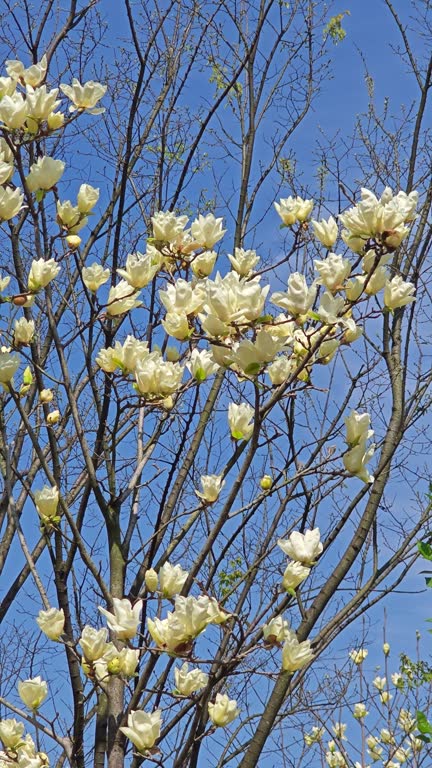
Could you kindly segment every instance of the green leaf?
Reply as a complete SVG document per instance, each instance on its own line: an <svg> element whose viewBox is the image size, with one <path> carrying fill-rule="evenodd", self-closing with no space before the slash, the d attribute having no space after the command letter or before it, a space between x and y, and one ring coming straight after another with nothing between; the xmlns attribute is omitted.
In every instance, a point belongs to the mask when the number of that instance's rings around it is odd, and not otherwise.
<svg viewBox="0 0 432 768"><path fill-rule="evenodd" d="M421 556L429 561L432 561L432 546L429 544L425 542L418 542L417 545L418 550Z"/></svg>
<svg viewBox="0 0 432 768"><path fill-rule="evenodd" d="M416 715L417 719L417 726L419 730L422 734L432 734L432 725L427 719L425 714L421 711L417 711Z"/></svg>
<svg viewBox="0 0 432 768"><path fill-rule="evenodd" d="M41 202L44 199L45 195L45 191L41 189L40 189L35 192L35 197L37 202Z"/></svg>

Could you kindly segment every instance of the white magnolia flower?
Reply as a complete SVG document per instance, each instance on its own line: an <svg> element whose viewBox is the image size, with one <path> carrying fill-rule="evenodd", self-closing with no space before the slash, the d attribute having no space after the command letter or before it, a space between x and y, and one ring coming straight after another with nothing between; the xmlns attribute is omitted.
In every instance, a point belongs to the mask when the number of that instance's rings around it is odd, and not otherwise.
<svg viewBox="0 0 432 768"><path fill-rule="evenodd" d="M196 495L208 503L214 503L218 498L222 488L225 484L221 474L220 476L214 475L201 476L200 480L202 488L202 492L195 490Z"/></svg>
<svg viewBox="0 0 432 768"><path fill-rule="evenodd" d="M375 444L371 444L367 449L365 439L361 439L359 443L344 454L343 459L344 467L350 475L357 477L366 483L370 483L374 481L374 476L370 474L366 467L366 465L374 455L375 449Z"/></svg>
<svg viewBox="0 0 432 768"><path fill-rule="evenodd" d="M63 633L64 629L65 618L63 609L51 608L47 610L41 610L36 618L36 622L43 633L50 639L57 642Z"/></svg>
<svg viewBox="0 0 432 768"><path fill-rule="evenodd" d="M28 278L28 289L33 292L36 292L44 288L57 276L60 271L60 267L53 259L45 260L42 258L38 260L33 260L31 266Z"/></svg>
<svg viewBox="0 0 432 768"><path fill-rule="evenodd" d="M289 636L289 624L282 616L278 616L263 625L263 636L265 641L270 644L281 643Z"/></svg>
<svg viewBox="0 0 432 768"><path fill-rule="evenodd" d="M34 492L35 503L37 511L43 523L47 523L58 522L59 518L58 514L59 494L58 488L55 486L50 487L45 485L42 489Z"/></svg>
<svg viewBox="0 0 432 768"><path fill-rule="evenodd" d="M136 289L141 289L148 285L153 279L162 266L162 257L157 249L148 244L146 253L143 254L139 252L128 254L126 261L126 269L117 269L117 273L126 280L129 285Z"/></svg>
<svg viewBox="0 0 432 768"><path fill-rule="evenodd" d="M308 530L303 534L297 531L292 532L287 540L279 539L278 544L284 553L294 560L304 565L310 566L314 564L317 558L323 551L323 546L320 540L320 532L318 527L312 530Z"/></svg>
<svg viewBox="0 0 432 768"><path fill-rule="evenodd" d="M354 649L350 651L349 656L352 661L357 665L359 665L365 660L368 655L368 650L364 648L359 648L361 649Z"/></svg>
<svg viewBox="0 0 432 768"><path fill-rule="evenodd" d="M290 561L288 564L283 576L282 583L282 587L285 591L289 592L296 589L309 575L311 568L296 561Z"/></svg>
<svg viewBox="0 0 432 768"><path fill-rule="evenodd" d="M152 713L147 713L140 710L136 711L132 710L128 716L128 726L119 728L124 734L134 745L138 752L144 753L153 747L160 735L162 720L162 715L161 710L156 710Z"/></svg>
<svg viewBox="0 0 432 768"><path fill-rule="evenodd" d="M333 216L330 216L328 220L323 219L319 222L312 219L311 222L314 232L314 234L325 247L330 248L335 244L338 236L338 226Z"/></svg>
<svg viewBox="0 0 432 768"><path fill-rule="evenodd" d="M138 393L149 399L160 398L165 398L171 395L179 389L183 377L184 369L179 363L164 362L159 352L153 352L146 357L137 360L135 368L135 375Z"/></svg>
<svg viewBox="0 0 432 768"><path fill-rule="evenodd" d="M117 598L113 598L113 608L114 614L101 607L98 608L99 612L107 619L107 624L111 631L115 632L118 638L125 640L132 639L136 634L142 606L142 600L138 600L132 608L130 601L126 598L122 599Z"/></svg>
<svg viewBox="0 0 432 768"><path fill-rule="evenodd" d="M282 651L282 666L283 670L292 673L302 668L311 662L314 657L314 654L311 648L311 642L307 640L299 643L295 632L290 631L288 636L284 643Z"/></svg>
<svg viewBox="0 0 432 768"><path fill-rule="evenodd" d="M312 306L315 300L317 287L314 282L309 288L305 276L297 272L291 274L288 280L288 289L286 293L282 292L276 292L271 297L272 303L285 309L292 315L299 315L306 314Z"/></svg>
<svg viewBox="0 0 432 768"><path fill-rule="evenodd" d="M18 692L21 699L26 706L33 711L37 710L46 698L48 694L48 687L46 682L39 676L37 677L18 682Z"/></svg>
<svg viewBox="0 0 432 768"><path fill-rule="evenodd" d="M213 374L218 370L219 366L215 361L210 351L206 350L200 350L194 348L186 365L192 376L199 382L205 381L209 376Z"/></svg>
<svg viewBox="0 0 432 768"><path fill-rule="evenodd" d="M209 702L208 707L209 718L214 725L218 727L224 727L233 721L240 714L240 710L238 709L236 700L232 700L225 694L217 693L215 703Z"/></svg>
<svg viewBox="0 0 432 768"><path fill-rule="evenodd" d="M110 276L110 269L108 268L104 269L101 264L95 262L87 267L83 267L82 272L82 281L90 292L95 293L101 286L107 282Z"/></svg>
<svg viewBox="0 0 432 768"><path fill-rule="evenodd" d="M340 255L330 252L326 259L321 261L317 260L314 261L315 268L319 275L317 283L325 286L329 292L333 292L341 288L344 284L345 280L349 277L351 270L351 264L349 260L344 258Z"/></svg>
<svg viewBox="0 0 432 768"><path fill-rule="evenodd" d="M208 675L197 668L193 669L189 671L189 667L187 663L184 663L181 668L175 667L174 671L175 683L176 688L179 693L185 696L189 696L193 693L201 689L207 685L208 681Z"/></svg>
<svg viewBox="0 0 432 768"><path fill-rule="evenodd" d="M160 588L164 597L170 598L179 593L183 587L189 574L188 571L185 571L180 564L172 565L166 561L160 569L158 574L159 580Z"/></svg>
<svg viewBox="0 0 432 768"><path fill-rule="evenodd" d="M20 358L16 355L11 354L8 352L0 352L0 383L6 385L11 381L14 375L18 369L20 364Z"/></svg>
<svg viewBox="0 0 432 768"><path fill-rule="evenodd" d="M360 441L370 438L375 433L370 428L371 419L369 413L360 413L354 410L352 410L349 416L345 418L346 436L346 441L349 447L353 447L359 444Z"/></svg>
<svg viewBox="0 0 432 768"><path fill-rule="evenodd" d="M249 440L253 433L254 425L252 420L255 414L255 410L249 405L245 403L237 404L230 402L228 412L228 419L231 435L235 440Z"/></svg>
<svg viewBox="0 0 432 768"><path fill-rule="evenodd" d="M70 100L72 104L69 108L70 112L86 110L85 111L94 115L103 113L106 109L95 106L104 95L108 87L94 81L89 81L82 84L74 77L71 86L64 83L60 84L60 88L63 92Z"/></svg>
<svg viewBox="0 0 432 768"><path fill-rule="evenodd" d="M226 231L222 227L223 218L217 218L211 213L205 216L201 215L192 222L190 231L193 240L202 247L208 249L212 249L216 242L217 242L222 238Z"/></svg>
<svg viewBox="0 0 432 768"><path fill-rule="evenodd" d="M55 186L63 174L65 166L64 162L60 160L56 160L48 156L38 157L36 163L32 164L30 168L30 173L26 180L29 191L33 192L37 190L50 190Z"/></svg>
<svg viewBox="0 0 432 768"><path fill-rule="evenodd" d="M77 205L80 213L85 215L92 211L92 210L98 201L100 194L99 188L95 188L88 184L81 184L78 194L77 199Z"/></svg>
<svg viewBox="0 0 432 768"><path fill-rule="evenodd" d="M23 742L24 727L24 723L13 719L2 719L0 722L0 739L2 742L5 749L15 749Z"/></svg>
<svg viewBox="0 0 432 768"><path fill-rule="evenodd" d="M153 236L156 240L171 243L176 243L183 233L188 220L188 216L178 216L171 212L156 212L151 219L153 227Z"/></svg>
<svg viewBox="0 0 432 768"><path fill-rule="evenodd" d="M249 276L259 260L255 250L246 250L242 248L235 248L234 255L227 254L234 270L242 277Z"/></svg>
<svg viewBox="0 0 432 768"><path fill-rule="evenodd" d="M106 310L107 313L111 318L125 313L137 307L141 306L142 302L138 300L139 292L135 291L127 281L121 280L117 285L110 288Z"/></svg>
<svg viewBox="0 0 432 768"><path fill-rule="evenodd" d="M404 306L416 300L416 298L412 295L415 290L414 284L403 280L402 276L395 276L392 280L387 282L384 289L384 304L388 309L393 310Z"/></svg>
<svg viewBox="0 0 432 768"><path fill-rule="evenodd" d="M107 641L108 632L106 628L98 630L86 625L83 630L79 641L86 661L91 662L98 660L103 656L107 649L108 644Z"/></svg>
<svg viewBox="0 0 432 768"><path fill-rule="evenodd" d="M314 204L313 200L305 200L298 196L294 198L290 196L285 199L280 199L279 203L274 203L275 208L283 223L287 226L291 226L297 222L304 222L309 216L312 211Z"/></svg>
<svg viewBox="0 0 432 768"><path fill-rule="evenodd" d="M2 187L0 190L0 222L9 220L15 216L21 209L24 197L19 187L13 190L8 187Z"/></svg>

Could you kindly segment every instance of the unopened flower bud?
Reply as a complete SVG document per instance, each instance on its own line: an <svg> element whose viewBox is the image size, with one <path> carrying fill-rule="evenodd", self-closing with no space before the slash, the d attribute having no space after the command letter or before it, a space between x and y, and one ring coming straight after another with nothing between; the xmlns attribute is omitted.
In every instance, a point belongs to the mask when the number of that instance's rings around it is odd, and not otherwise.
<svg viewBox="0 0 432 768"><path fill-rule="evenodd" d="M266 491L271 489L273 482L272 477L269 475L265 475L261 478L260 482L260 486L262 490Z"/></svg>
<svg viewBox="0 0 432 768"><path fill-rule="evenodd" d="M386 641L383 645L383 651L386 657L387 656L388 656L390 652L390 646Z"/></svg>
<svg viewBox="0 0 432 768"><path fill-rule="evenodd" d="M148 591L153 592L157 589L158 585L158 576L155 570L152 568L146 571L144 577L146 586Z"/></svg>
<svg viewBox="0 0 432 768"><path fill-rule="evenodd" d="M74 250L78 248L82 241L81 239L82 238L77 235L67 235L65 239L67 243L71 250Z"/></svg>
<svg viewBox="0 0 432 768"><path fill-rule="evenodd" d="M50 412L47 417L47 422L49 425L53 425L57 423L60 419L60 414L59 410L55 410L51 412Z"/></svg>
<svg viewBox="0 0 432 768"><path fill-rule="evenodd" d="M50 389L44 389L40 391L39 396L41 402L44 403L48 403L52 401L54 396L52 390Z"/></svg>

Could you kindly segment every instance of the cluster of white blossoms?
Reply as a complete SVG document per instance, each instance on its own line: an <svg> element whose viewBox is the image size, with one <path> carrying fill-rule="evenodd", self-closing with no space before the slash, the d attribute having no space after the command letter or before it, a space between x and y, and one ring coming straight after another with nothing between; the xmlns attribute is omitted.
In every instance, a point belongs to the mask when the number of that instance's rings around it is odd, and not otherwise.
<svg viewBox="0 0 432 768"><path fill-rule="evenodd" d="M296 588L308 577L312 567L323 550L323 546L320 540L320 532L318 528L302 533L295 531L286 539L278 539L278 545L291 559L288 563L283 576L282 585L283 590L294 596ZM290 629L288 622L280 615L273 618L263 626L263 635L266 645L273 646L282 646L282 669L291 674L309 664L314 658L310 640L299 641L295 632Z"/></svg>
<svg viewBox="0 0 432 768"><path fill-rule="evenodd" d="M3 745L4 751L0 751L0 765L5 768L16 766L19 768L48 768L49 764L48 756L45 753L38 750L30 734L25 734L25 724L13 718L0 720L0 740Z"/></svg>
<svg viewBox="0 0 432 768"><path fill-rule="evenodd" d="M419 752L424 746L424 742L413 733L417 728L417 720L409 711L398 706L393 711L389 702L392 698L387 689L387 681L385 677L376 676L371 683L379 695L378 709L382 712L382 718L387 726L380 728L376 721L373 727L375 732L368 731L365 719L370 714L365 703L359 702L354 705L351 713L354 719L361 722L365 754L372 763L380 762L383 768L402 768L403 765L420 764ZM356 739L347 737L348 724L338 721L327 727L314 726L304 737L305 745L310 748L317 744L325 760L326 765L330 768L370 768L370 766L356 760L350 756L349 752ZM366 648L350 650L349 657L356 666L360 666L369 654ZM391 676L393 684L398 687L402 675L394 672ZM322 742L326 731L334 737L323 746ZM390 652L390 646L385 642L382 649L386 658ZM369 706L372 702L372 697L369 693Z"/></svg>

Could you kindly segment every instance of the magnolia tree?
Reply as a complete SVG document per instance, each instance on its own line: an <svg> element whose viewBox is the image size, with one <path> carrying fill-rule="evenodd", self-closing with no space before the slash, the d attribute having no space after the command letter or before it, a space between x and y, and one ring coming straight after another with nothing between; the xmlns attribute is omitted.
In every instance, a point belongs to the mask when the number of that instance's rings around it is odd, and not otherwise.
<svg viewBox="0 0 432 768"><path fill-rule="evenodd" d="M7 58L0 82L0 212L2 239L0 381L1 385L0 462L2 481L0 568L4 577L0 615L4 626L1 675L0 766L133 766L262 765L276 748L288 761L285 733L304 696L307 673L339 633L401 580L416 558L416 541L428 533L430 508L421 483L428 473L413 458L413 436L421 440L431 381L421 328L431 191L416 167L422 112L410 158L413 176L392 189L384 183L360 191L336 207L290 189L267 213L263 227L281 226L280 239L265 244L264 256L247 241L255 201L274 160L254 179L251 168L260 102L279 97L280 80L265 93L273 56L263 65L256 52L271 30L284 45L302 20L313 54L313 10L304 2L277 11L277 26L270 3L235 22L246 34L230 70L222 56L210 59L216 104L230 107L245 132L241 185L235 217L202 201L197 208L181 194L205 161L199 155L200 142L217 110L213 104L181 149L174 144L177 103L193 64L207 57L203 31L223 50L218 15L201 16L195 5L179 18L180 2L149 13L148 41L140 43L131 7L125 4L136 59L119 102L104 84L69 71L79 56L64 56L63 40L75 51L73 31L87 20L94 4L71 12L42 55L36 56L53 9L50 2L38 28L31 26L33 62ZM387 727L386 751L363 730L363 760L378 760L390 767L421 753L411 725L404 736ZM346 727L338 721L332 730L338 740L321 753L328 765L363 765L343 744ZM417 479L418 495L392 507L394 484L409 473ZM142 190L146 149L155 156L155 123L161 143L148 198ZM110 123L129 99L127 132L111 145ZM160 89L151 120L142 110L151 85ZM300 119L301 110L274 146L276 159ZM362 691L353 716L361 722L369 706ZM85 170L85 143L98 186ZM181 172L172 176L177 152L182 158ZM317 729L305 740L308 747L320 740ZM91 54L84 40L79 50L84 60ZM373 683L383 701L386 683ZM250 87L246 97L240 81L244 74ZM353 664L361 664L363 651L354 652ZM163 206L165 185L174 190ZM105 170L110 148L114 170ZM201 33L194 48L197 19Z"/></svg>

